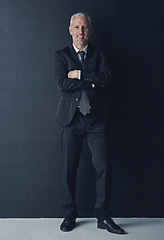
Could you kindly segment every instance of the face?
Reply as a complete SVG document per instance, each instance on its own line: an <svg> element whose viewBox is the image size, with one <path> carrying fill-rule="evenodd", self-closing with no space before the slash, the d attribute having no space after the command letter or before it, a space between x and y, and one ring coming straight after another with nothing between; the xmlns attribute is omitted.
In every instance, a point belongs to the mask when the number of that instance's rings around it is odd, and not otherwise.
<svg viewBox="0 0 164 240"><path fill-rule="evenodd" d="M72 24L73 25L69 26L69 31L72 36L73 42L73 43L77 48L82 49L88 44L88 40L91 33L91 27L87 18L83 16L78 16L73 18Z"/></svg>

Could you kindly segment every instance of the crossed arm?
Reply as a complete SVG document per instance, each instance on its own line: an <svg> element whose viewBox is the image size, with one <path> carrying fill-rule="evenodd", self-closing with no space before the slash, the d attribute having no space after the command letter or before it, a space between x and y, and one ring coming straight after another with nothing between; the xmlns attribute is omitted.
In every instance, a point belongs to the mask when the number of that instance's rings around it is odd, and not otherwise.
<svg viewBox="0 0 164 240"><path fill-rule="evenodd" d="M56 60L55 69L55 76L58 81L58 86L61 91L64 92L76 91L90 89L94 86L99 87L104 87L109 86L111 82L111 78L109 69L108 65L104 56L102 56L102 58L99 64L99 69L96 71L82 70L81 73L81 77L79 81L79 70L75 69L68 72L68 69L66 59L62 59L64 58L57 52L55 56L55 62Z"/></svg>

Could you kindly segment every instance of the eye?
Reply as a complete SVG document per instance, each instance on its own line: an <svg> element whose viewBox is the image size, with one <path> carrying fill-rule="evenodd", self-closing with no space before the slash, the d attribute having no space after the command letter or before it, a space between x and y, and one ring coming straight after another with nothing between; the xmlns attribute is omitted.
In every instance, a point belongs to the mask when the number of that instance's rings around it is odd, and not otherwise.
<svg viewBox="0 0 164 240"><path fill-rule="evenodd" d="M75 26L76 29L80 28L78 27L80 26Z"/></svg>

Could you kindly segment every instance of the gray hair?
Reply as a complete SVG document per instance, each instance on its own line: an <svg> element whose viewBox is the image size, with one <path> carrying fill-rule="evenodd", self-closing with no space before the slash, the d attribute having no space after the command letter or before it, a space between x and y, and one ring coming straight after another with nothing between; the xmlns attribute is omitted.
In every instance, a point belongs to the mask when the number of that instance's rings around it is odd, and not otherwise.
<svg viewBox="0 0 164 240"><path fill-rule="evenodd" d="M70 27L72 24L74 16L75 17L82 16L87 18L90 25L91 27L91 20L89 16L88 15L88 14L82 12L78 12L78 13L73 14L70 19Z"/></svg>

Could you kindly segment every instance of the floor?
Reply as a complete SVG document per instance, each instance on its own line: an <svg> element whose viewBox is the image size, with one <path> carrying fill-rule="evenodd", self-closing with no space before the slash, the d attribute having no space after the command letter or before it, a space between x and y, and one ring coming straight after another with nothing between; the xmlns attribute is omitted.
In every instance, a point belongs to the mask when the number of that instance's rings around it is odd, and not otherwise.
<svg viewBox="0 0 164 240"><path fill-rule="evenodd" d="M64 233L59 230L59 226L61 223L62 219L56 218L51 219L0 219L0 240L66 240L92 240L90 239L99 240L108 240L106 239L115 240L123 239L130 240L164 240L164 218L161 219L157 218L120 218L114 219L117 224L124 228L127 233L126 235L118 235L110 233L105 230L101 230L96 228L96 220L91 218L83 219L85 218L77 219L77 227L72 231L68 233Z"/></svg>

